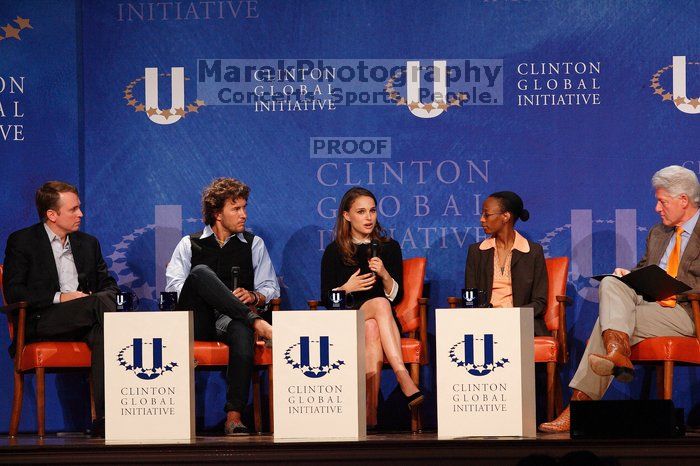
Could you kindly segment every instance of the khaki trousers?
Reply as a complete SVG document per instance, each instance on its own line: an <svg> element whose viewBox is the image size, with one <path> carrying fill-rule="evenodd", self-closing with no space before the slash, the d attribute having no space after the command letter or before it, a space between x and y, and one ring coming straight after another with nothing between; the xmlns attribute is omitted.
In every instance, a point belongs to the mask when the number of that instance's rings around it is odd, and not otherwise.
<svg viewBox="0 0 700 466"><path fill-rule="evenodd" d="M630 344L633 345L647 338L661 336L695 336L694 324L689 312L679 305L672 308L664 307L655 302L646 301L621 281L613 277L606 277L601 282L599 288L599 317L594 326L587 346L574 376L568 387L582 391L595 400L601 399L613 379L611 376L600 377L589 368L588 358L589 354L607 354L601 334L606 330L611 329L627 333L630 338Z"/></svg>

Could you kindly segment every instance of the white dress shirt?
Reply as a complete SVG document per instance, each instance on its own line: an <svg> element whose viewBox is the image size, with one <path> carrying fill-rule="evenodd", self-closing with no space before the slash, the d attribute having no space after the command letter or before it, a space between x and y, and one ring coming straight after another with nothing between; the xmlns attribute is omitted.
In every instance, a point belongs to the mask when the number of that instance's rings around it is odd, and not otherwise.
<svg viewBox="0 0 700 466"><path fill-rule="evenodd" d="M55 293L53 300L54 305L60 303L60 299L61 293L72 292L77 291L79 285L78 274L72 252L70 241L67 235L64 243L62 243L58 235L51 230L45 222L44 227L48 235L54 258L59 281L60 291Z"/></svg>

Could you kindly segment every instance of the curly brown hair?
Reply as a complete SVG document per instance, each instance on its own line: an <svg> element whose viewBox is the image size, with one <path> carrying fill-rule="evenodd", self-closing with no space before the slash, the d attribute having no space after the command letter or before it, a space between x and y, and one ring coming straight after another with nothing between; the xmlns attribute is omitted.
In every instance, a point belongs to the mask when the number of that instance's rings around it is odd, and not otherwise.
<svg viewBox="0 0 700 466"><path fill-rule="evenodd" d="M241 198L247 201L250 193L250 188L244 183L235 179L222 177L214 180L203 190L202 199L202 208L203 220L206 225L212 226L215 224L216 216L223 208L227 200L234 202L238 199Z"/></svg>

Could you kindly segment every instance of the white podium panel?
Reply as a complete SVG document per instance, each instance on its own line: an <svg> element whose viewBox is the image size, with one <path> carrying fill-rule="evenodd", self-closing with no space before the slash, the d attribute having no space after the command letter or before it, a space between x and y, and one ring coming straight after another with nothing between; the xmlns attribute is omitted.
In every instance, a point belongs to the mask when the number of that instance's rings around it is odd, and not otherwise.
<svg viewBox="0 0 700 466"><path fill-rule="evenodd" d="M107 441L190 440L194 438L194 384L192 314L186 311L170 311L166 312L117 312L105 313L105 436Z"/></svg>
<svg viewBox="0 0 700 466"><path fill-rule="evenodd" d="M533 310L529 308L501 308L497 309L436 309L436 339L438 418L438 437L487 436L519 436L532 437L536 436L533 322Z"/></svg>
<svg viewBox="0 0 700 466"><path fill-rule="evenodd" d="M364 352L365 346L363 313L355 310L335 311L282 311L273 313L274 340L273 347L274 388L274 439L360 438L366 435L365 376Z"/></svg>

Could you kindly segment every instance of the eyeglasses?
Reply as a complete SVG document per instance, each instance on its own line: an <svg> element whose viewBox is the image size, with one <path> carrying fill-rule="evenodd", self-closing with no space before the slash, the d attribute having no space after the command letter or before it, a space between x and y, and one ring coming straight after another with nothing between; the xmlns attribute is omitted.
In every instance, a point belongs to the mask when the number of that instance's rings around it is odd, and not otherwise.
<svg viewBox="0 0 700 466"><path fill-rule="evenodd" d="M488 219L491 216L495 215L499 215L503 213L504 212L497 212L491 213L481 212L480 217L480 218L484 218Z"/></svg>

